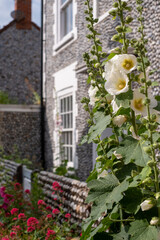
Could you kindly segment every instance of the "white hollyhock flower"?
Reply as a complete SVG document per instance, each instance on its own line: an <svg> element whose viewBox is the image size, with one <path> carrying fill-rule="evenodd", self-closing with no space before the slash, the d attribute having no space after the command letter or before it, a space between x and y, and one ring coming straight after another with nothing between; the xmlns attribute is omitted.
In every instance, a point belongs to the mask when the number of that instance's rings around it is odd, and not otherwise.
<svg viewBox="0 0 160 240"><path fill-rule="evenodd" d="M159 218L157 217L153 217L150 222L150 225L158 225L159 221Z"/></svg>
<svg viewBox="0 0 160 240"><path fill-rule="evenodd" d="M145 117L146 115L147 117L147 108L145 104L142 102L145 100L146 96L138 91L138 89L135 89L133 93L133 99L131 101L131 108L134 110L136 115L140 115L139 114ZM151 93L151 91L148 92L148 97L150 100L150 107L151 109L157 106L157 102L154 97Z"/></svg>
<svg viewBox="0 0 160 240"><path fill-rule="evenodd" d="M121 55L116 55L110 60L106 63L105 68L105 78L107 79L110 74L111 71L113 71L113 69L121 71L127 74L136 69L137 65L137 60L135 56L131 54L119 54Z"/></svg>
<svg viewBox="0 0 160 240"><path fill-rule="evenodd" d="M113 153L117 159L121 159L122 157L122 155L117 153L116 152L115 150Z"/></svg>
<svg viewBox="0 0 160 240"><path fill-rule="evenodd" d="M119 109L118 104L117 106L115 99L114 101L114 98L111 102L112 107L114 115Z"/></svg>
<svg viewBox="0 0 160 240"><path fill-rule="evenodd" d="M98 175L98 179L101 178L105 178L107 176L108 172L105 170L104 170Z"/></svg>
<svg viewBox="0 0 160 240"><path fill-rule="evenodd" d="M152 200L149 199L144 201L140 204L142 211L146 211L152 208L154 205L152 201Z"/></svg>
<svg viewBox="0 0 160 240"><path fill-rule="evenodd" d="M125 121L126 123L127 118L123 115L120 115L113 118L113 124L119 127L121 127L122 126Z"/></svg>
<svg viewBox="0 0 160 240"><path fill-rule="evenodd" d="M107 80L105 84L105 88L108 92L109 94L114 95L118 95L122 93L127 92L129 88L128 85L129 80L127 76L127 75L120 71L116 70L115 71L111 71L107 78Z"/></svg>
<svg viewBox="0 0 160 240"><path fill-rule="evenodd" d="M95 97L98 90L98 88L96 87L94 87L91 85L88 91L89 96L90 100L90 105L94 106L96 101L99 99Z"/></svg>
<svg viewBox="0 0 160 240"><path fill-rule="evenodd" d="M154 121L158 123L160 123L160 112L154 109L151 109L150 113L153 114L157 115L156 116L156 119Z"/></svg>
<svg viewBox="0 0 160 240"><path fill-rule="evenodd" d="M137 60L135 56L131 54L122 54L120 55L116 55L116 56L112 58L113 63L116 65L116 68L126 73L130 73L132 71L136 69L137 65Z"/></svg>

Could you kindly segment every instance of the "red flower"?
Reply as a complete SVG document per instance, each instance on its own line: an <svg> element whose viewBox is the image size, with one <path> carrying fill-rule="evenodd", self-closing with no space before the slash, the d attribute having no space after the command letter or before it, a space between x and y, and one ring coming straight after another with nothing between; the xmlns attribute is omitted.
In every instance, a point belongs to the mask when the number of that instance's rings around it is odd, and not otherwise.
<svg viewBox="0 0 160 240"><path fill-rule="evenodd" d="M30 217L27 221L27 226L30 227L36 227L38 224L39 223L37 219L33 217Z"/></svg>
<svg viewBox="0 0 160 240"><path fill-rule="evenodd" d="M68 214L65 214L65 218L71 218L71 214L70 213L66 213Z"/></svg>
<svg viewBox="0 0 160 240"><path fill-rule="evenodd" d="M5 191L6 189L3 185L0 189L0 194L3 199L5 195Z"/></svg>
<svg viewBox="0 0 160 240"><path fill-rule="evenodd" d="M42 200L38 200L38 205L45 205L45 202Z"/></svg>
<svg viewBox="0 0 160 240"><path fill-rule="evenodd" d="M16 190L20 190L21 188L21 184L17 182L17 183L14 184L15 191Z"/></svg>
<svg viewBox="0 0 160 240"><path fill-rule="evenodd" d="M26 188L25 193L30 194L30 190L28 188L27 190Z"/></svg>
<svg viewBox="0 0 160 240"><path fill-rule="evenodd" d="M47 232L46 236L48 236L48 237L52 235L55 235L57 233L53 230L48 229Z"/></svg>
<svg viewBox="0 0 160 240"><path fill-rule="evenodd" d="M24 213L21 213L18 215L18 219L24 219L22 220L26 219L26 217Z"/></svg>
<svg viewBox="0 0 160 240"><path fill-rule="evenodd" d="M13 225L12 230L16 232L18 231L21 231L21 227L18 225L14 226Z"/></svg>
<svg viewBox="0 0 160 240"><path fill-rule="evenodd" d="M10 234L11 238L14 238L16 236L16 232L11 232Z"/></svg>
<svg viewBox="0 0 160 240"><path fill-rule="evenodd" d="M52 218L52 214L48 214L47 217L48 218Z"/></svg>
<svg viewBox="0 0 160 240"><path fill-rule="evenodd" d="M53 182L52 186L55 191L59 190L60 188L61 190L61 187L58 182L54 181L56 182Z"/></svg>
<svg viewBox="0 0 160 240"><path fill-rule="evenodd" d="M8 240L10 239L5 237L0 240Z"/></svg>
<svg viewBox="0 0 160 240"><path fill-rule="evenodd" d="M10 211L11 213L11 215L17 215L19 210L20 209L14 208Z"/></svg>
<svg viewBox="0 0 160 240"><path fill-rule="evenodd" d="M19 218L13 218L13 221L15 221Z"/></svg>
<svg viewBox="0 0 160 240"><path fill-rule="evenodd" d="M57 201L57 198L52 199L55 201Z"/></svg>
<svg viewBox="0 0 160 240"><path fill-rule="evenodd" d="M29 228L28 226L27 232L32 232L36 229L34 227L30 226Z"/></svg>
<svg viewBox="0 0 160 240"><path fill-rule="evenodd" d="M55 208L57 209L53 209L52 212L54 214L59 214L60 213L59 209Z"/></svg>
<svg viewBox="0 0 160 240"><path fill-rule="evenodd" d="M46 210L52 211L52 209L49 205L48 207L47 205Z"/></svg>

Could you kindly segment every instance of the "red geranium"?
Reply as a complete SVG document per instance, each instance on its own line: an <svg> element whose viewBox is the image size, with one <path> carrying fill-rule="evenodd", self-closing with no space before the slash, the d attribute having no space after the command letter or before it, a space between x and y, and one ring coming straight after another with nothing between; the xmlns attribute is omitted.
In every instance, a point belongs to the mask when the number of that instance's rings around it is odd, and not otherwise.
<svg viewBox="0 0 160 240"><path fill-rule="evenodd" d="M60 210L56 208L57 209L53 209L52 212L54 214L59 214L60 212Z"/></svg>

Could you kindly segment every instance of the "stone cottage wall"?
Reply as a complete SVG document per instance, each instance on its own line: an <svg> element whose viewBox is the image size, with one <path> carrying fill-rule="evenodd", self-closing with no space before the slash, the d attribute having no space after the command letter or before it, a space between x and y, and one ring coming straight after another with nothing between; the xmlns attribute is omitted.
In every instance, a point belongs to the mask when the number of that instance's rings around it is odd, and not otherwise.
<svg viewBox="0 0 160 240"><path fill-rule="evenodd" d="M33 91L36 91L40 95L40 82L41 60L41 42L40 29L32 23L32 30L22 30L16 29L16 24L13 20L6 28L0 30L0 86L0 90L8 93L10 98L17 100L17 104L34 104L34 98Z"/></svg>
<svg viewBox="0 0 160 240"><path fill-rule="evenodd" d="M41 125L40 118L40 108L39 106L31 105L26 106L16 105L0 105L0 146L2 146L4 150L6 155L10 155L13 154L14 146L16 146L20 154L21 158L27 158L31 160L32 160L32 162L36 164L41 161L41 140L40 123Z"/></svg>

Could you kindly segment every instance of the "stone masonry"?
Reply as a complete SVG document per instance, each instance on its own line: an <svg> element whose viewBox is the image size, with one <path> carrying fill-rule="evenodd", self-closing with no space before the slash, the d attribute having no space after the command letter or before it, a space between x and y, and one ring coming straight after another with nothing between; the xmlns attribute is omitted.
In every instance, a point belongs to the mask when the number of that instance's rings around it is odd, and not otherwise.
<svg viewBox="0 0 160 240"><path fill-rule="evenodd" d="M52 76L53 74L74 62L77 61L76 74L78 89L76 93L76 102L78 105L78 115L76 119L76 130L78 130L77 155L78 157L78 176L81 180L85 180L93 167L92 164L92 144L88 145L79 146L81 137L87 132L87 125L86 121L88 116L84 110L82 105L80 102L82 97L87 96L88 88L86 84L87 74L82 56L84 52L90 50L91 43L85 37L88 32L86 28L85 14L84 13L85 8L84 1L80 0L76 0L77 8L76 20L77 32L77 39L70 44L56 52L56 56L53 55L54 36L53 33L53 25L55 21L55 17L53 13L53 5L55 0L46 0L44 6L44 12L45 22L44 26L45 32L45 48L44 50L46 55L45 68L46 84L45 82L46 90L46 124L47 128L46 139L46 161L47 159L46 165L51 166L53 161L53 156L55 140L53 137L54 124L53 115L54 106L53 97L54 79ZM145 28L146 35L149 41L148 43L149 57L152 61L152 68L159 70L152 75L152 79L159 81L160 71L159 73L160 57L160 9L160 4L159 0L144 0L144 6ZM117 46L117 42L112 42L111 39L115 32L115 27L118 23L118 20L112 21L111 17L106 15L106 17L96 25L97 30L101 33L100 40L102 41L103 51L108 52L113 48ZM102 16L104 14L112 7L112 0L99 0L98 16ZM136 37L137 23L135 20L132 25L133 27L133 36ZM129 2L133 7L133 15L136 16L135 0L129 1ZM156 95L159 91L159 87L155 87L154 92Z"/></svg>
<svg viewBox="0 0 160 240"><path fill-rule="evenodd" d="M17 29L15 20L7 26L1 29L0 30L0 57L1 55L0 62L0 91L7 92L10 98L16 100L18 104L34 104L35 102L34 96L33 92L36 91L40 97L40 86L41 54L40 32L40 28L34 24L32 24L32 30L22 29Z"/></svg>

